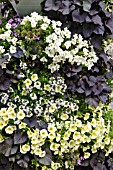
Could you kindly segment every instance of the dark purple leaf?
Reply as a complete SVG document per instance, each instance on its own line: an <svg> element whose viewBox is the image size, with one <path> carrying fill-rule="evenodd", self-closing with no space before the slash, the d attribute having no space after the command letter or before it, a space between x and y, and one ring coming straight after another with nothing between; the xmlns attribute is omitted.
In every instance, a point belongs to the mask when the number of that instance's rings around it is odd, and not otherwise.
<svg viewBox="0 0 113 170"><path fill-rule="evenodd" d="M49 148L47 148L45 149L46 153L45 157L44 157L40 159L39 158L39 163L43 164L44 165L50 165L52 161L52 154Z"/></svg>
<svg viewBox="0 0 113 170"><path fill-rule="evenodd" d="M96 1L94 0L88 0L91 4Z"/></svg>
<svg viewBox="0 0 113 170"><path fill-rule="evenodd" d="M71 76L72 77L77 75L76 71L74 74L72 71Z"/></svg>
<svg viewBox="0 0 113 170"><path fill-rule="evenodd" d="M93 86L93 89L94 95L98 95L102 92L104 88L103 89L103 85L101 85L101 82L100 84Z"/></svg>
<svg viewBox="0 0 113 170"><path fill-rule="evenodd" d="M67 72L69 73L66 73L67 78L68 77L72 77L72 73L71 72Z"/></svg>
<svg viewBox="0 0 113 170"><path fill-rule="evenodd" d="M98 14L99 12L93 9L94 10L90 10L90 15L92 16Z"/></svg>
<svg viewBox="0 0 113 170"><path fill-rule="evenodd" d="M104 13L107 18L108 16L108 19L111 15L112 14L105 9L106 8L106 4L105 3L101 1L99 4L99 5Z"/></svg>
<svg viewBox="0 0 113 170"><path fill-rule="evenodd" d="M111 87L106 84L103 84L103 88L104 92L106 92L110 93L111 91Z"/></svg>
<svg viewBox="0 0 113 170"><path fill-rule="evenodd" d="M70 13L70 8L65 8L62 13L64 15L66 15Z"/></svg>
<svg viewBox="0 0 113 170"><path fill-rule="evenodd" d="M98 73L99 73L99 67L95 66L92 68L92 72L95 73L93 72Z"/></svg>
<svg viewBox="0 0 113 170"><path fill-rule="evenodd" d="M50 149L48 148L43 149L45 150L46 154L47 154L51 155L52 158L52 154L52 153Z"/></svg>
<svg viewBox="0 0 113 170"><path fill-rule="evenodd" d="M103 166L103 170L108 170L104 164ZM113 170L112 168L111 170Z"/></svg>
<svg viewBox="0 0 113 170"><path fill-rule="evenodd" d="M60 3L59 10L58 11L62 13L64 15L68 15L70 12L70 8L71 2L69 1L63 1Z"/></svg>
<svg viewBox="0 0 113 170"><path fill-rule="evenodd" d="M47 11L53 10L57 11L59 9L59 5L61 4L57 3L59 4L55 4L54 0L46 0L45 4L45 8L43 8Z"/></svg>
<svg viewBox="0 0 113 170"><path fill-rule="evenodd" d="M16 153L18 149L17 145L16 147L15 145L11 150L11 155L16 154Z"/></svg>
<svg viewBox="0 0 113 170"><path fill-rule="evenodd" d="M105 82L106 80L104 76L100 75L101 76L97 76L97 81Z"/></svg>
<svg viewBox="0 0 113 170"><path fill-rule="evenodd" d="M77 73L81 71L82 71L82 67L80 66L73 66L71 70L73 72Z"/></svg>
<svg viewBox="0 0 113 170"><path fill-rule="evenodd" d="M80 86L84 84L83 78L82 80L81 78L78 82L79 87Z"/></svg>
<svg viewBox="0 0 113 170"><path fill-rule="evenodd" d="M13 141L11 138L6 139L3 143L0 144L0 153L4 154L7 158L8 157L10 156L10 152L12 147Z"/></svg>
<svg viewBox="0 0 113 170"><path fill-rule="evenodd" d="M4 154L7 158L8 157L11 155L11 147L8 147L7 150L6 149Z"/></svg>
<svg viewBox="0 0 113 170"><path fill-rule="evenodd" d="M95 165L95 170L103 170L103 164L101 163L97 163L96 167Z"/></svg>
<svg viewBox="0 0 113 170"><path fill-rule="evenodd" d="M90 22L88 23L92 22L92 20L88 15L86 18L86 22Z"/></svg>
<svg viewBox="0 0 113 170"><path fill-rule="evenodd" d="M42 121L40 121L39 124L40 129L47 129L48 125L46 122Z"/></svg>
<svg viewBox="0 0 113 170"><path fill-rule="evenodd" d="M96 77L92 76L90 76L89 79L90 81L96 83L97 79L96 81Z"/></svg>
<svg viewBox="0 0 113 170"><path fill-rule="evenodd" d="M30 160L28 153L25 155L24 156L24 160L27 162L31 161Z"/></svg>
<svg viewBox="0 0 113 170"><path fill-rule="evenodd" d="M36 117L35 116L30 119L31 123L30 121L30 127L37 127L38 126Z"/></svg>
<svg viewBox="0 0 113 170"><path fill-rule="evenodd" d="M2 157L2 158L0 162L0 170L9 170L10 168L10 166L9 159L3 156Z"/></svg>
<svg viewBox="0 0 113 170"><path fill-rule="evenodd" d="M104 31L104 26L96 26L93 32L98 35L98 34L103 35L105 30Z"/></svg>
<svg viewBox="0 0 113 170"><path fill-rule="evenodd" d="M18 161L21 157L21 153L20 152L15 155L15 156Z"/></svg>
<svg viewBox="0 0 113 170"><path fill-rule="evenodd" d="M111 13L106 10L104 10L104 13L107 18L111 18Z"/></svg>
<svg viewBox="0 0 113 170"><path fill-rule="evenodd" d="M108 99L108 94L103 94L99 96L99 99L104 103L106 103Z"/></svg>
<svg viewBox="0 0 113 170"><path fill-rule="evenodd" d="M13 142L13 139L11 138L7 138L4 142L10 146L12 146Z"/></svg>
<svg viewBox="0 0 113 170"><path fill-rule="evenodd" d="M72 13L72 17L73 21L79 22L80 23L84 22L87 16L87 13L80 14L79 10L74 10Z"/></svg>
<svg viewBox="0 0 113 170"><path fill-rule="evenodd" d="M99 157L99 161L100 159L103 163L105 160L105 156L103 152L100 152L98 156Z"/></svg>
<svg viewBox="0 0 113 170"><path fill-rule="evenodd" d="M67 83L67 89L72 91L73 92L77 91L76 90L75 83L74 83L70 81L68 82Z"/></svg>
<svg viewBox="0 0 113 170"><path fill-rule="evenodd" d="M92 88L86 88L85 91L85 95L88 96L92 93Z"/></svg>
<svg viewBox="0 0 113 170"><path fill-rule="evenodd" d="M3 56L5 57L3 58L2 59L0 54L0 65L8 60L6 59L9 59L9 55L7 54Z"/></svg>
<svg viewBox="0 0 113 170"><path fill-rule="evenodd" d="M101 1L100 3L99 1L99 5L103 11L105 10L106 6L106 4L105 3Z"/></svg>
<svg viewBox="0 0 113 170"><path fill-rule="evenodd" d="M24 120L25 124L26 122L28 126L31 127L36 127L37 129L38 125L37 120L35 116L34 116L30 118L25 118Z"/></svg>
<svg viewBox="0 0 113 170"><path fill-rule="evenodd" d="M99 49L102 45L102 40L104 38L100 35L95 35L91 40L91 44L97 49Z"/></svg>
<svg viewBox="0 0 113 170"><path fill-rule="evenodd" d="M22 169L18 164L14 163L14 169L12 170L22 170Z"/></svg>
<svg viewBox="0 0 113 170"><path fill-rule="evenodd" d="M3 75L2 76L0 80L0 90L4 91L7 90L11 82L11 80L5 77L7 76Z"/></svg>
<svg viewBox="0 0 113 170"><path fill-rule="evenodd" d="M112 34L113 32L113 16L112 18L107 21L106 21L105 25L107 26L105 27L108 27Z"/></svg>
<svg viewBox="0 0 113 170"><path fill-rule="evenodd" d="M111 79L113 76L113 72L111 71L106 73L106 77L107 79Z"/></svg>
<svg viewBox="0 0 113 170"><path fill-rule="evenodd" d="M72 4L71 1L62 1L63 4L67 7L68 7Z"/></svg>
<svg viewBox="0 0 113 170"><path fill-rule="evenodd" d="M94 24L92 23L88 24L90 23L85 23L83 26L83 34L85 38L86 38L90 37L93 32L95 27L94 28Z"/></svg>
<svg viewBox="0 0 113 170"><path fill-rule="evenodd" d="M0 78L3 73L3 70L0 66Z"/></svg>
<svg viewBox="0 0 113 170"><path fill-rule="evenodd" d="M101 18L99 15L96 15L92 17L92 22L93 20L94 24L103 25Z"/></svg>
<svg viewBox="0 0 113 170"><path fill-rule="evenodd" d="M107 65L109 60L104 51L102 51L99 56L100 57L104 60L105 64Z"/></svg>
<svg viewBox="0 0 113 170"><path fill-rule="evenodd" d="M76 88L76 91L79 93L84 93L84 88L83 90L80 86L79 88Z"/></svg>
<svg viewBox="0 0 113 170"><path fill-rule="evenodd" d="M24 168L28 168L28 163L24 160L21 159L17 161L17 163L20 167Z"/></svg>
<svg viewBox="0 0 113 170"><path fill-rule="evenodd" d="M82 6L80 5L82 5L80 0L74 0L73 4L74 3L76 5Z"/></svg>
<svg viewBox="0 0 113 170"><path fill-rule="evenodd" d="M22 143L26 142L27 138L27 134L25 133L21 134L23 133L19 132L15 134L14 135L14 144L24 144Z"/></svg>
<svg viewBox="0 0 113 170"><path fill-rule="evenodd" d="M75 5L73 5L70 7L70 11L76 10L75 9Z"/></svg>
<svg viewBox="0 0 113 170"><path fill-rule="evenodd" d="M22 50L18 47L16 48L17 50L17 52L13 54L10 55L14 57L16 58L20 58L24 56L24 54Z"/></svg>
<svg viewBox="0 0 113 170"><path fill-rule="evenodd" d="M97 98L95 97L91 98L93 97L86 97L85 102L90 105L96 107L98 106L98 102L99 102Z"/></svg>
<svg viewBox="0 0 113 170"><path fill-rule="evenodd" d="M90 75L89 80L88 82L89 86L93 86L96 82L97 81L96 77L92 76L91 77Z"/></svg>
<svg viewBox="0 0 113 170"><path fill-rule="evenodd" d="M83 1L83 10L87 12L89 12L91 7L91 3L87 0Z"/></svg>
<svg viewBox="0 0 113 170"><path fill-rule="evenodd" d="M87 160L85 160L81 161L81 166L85 166L85 167L89 166L90 162L88 158Z"/></svg>

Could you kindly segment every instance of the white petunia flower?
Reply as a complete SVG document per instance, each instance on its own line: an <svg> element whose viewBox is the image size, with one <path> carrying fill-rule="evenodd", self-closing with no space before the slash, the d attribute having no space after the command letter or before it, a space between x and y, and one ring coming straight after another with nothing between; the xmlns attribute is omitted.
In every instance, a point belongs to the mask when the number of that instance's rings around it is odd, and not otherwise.
<svg viewBox="0 0 113 170"><path fill-rule="evenodd" d="M34 28L36 27L37 23L38 22L32 21L31 22L31 27Z"/></svg>
<svg viewBox="0 0 113 170"><path fill-rule="evenodd" d="M11 24L9 23L6 24L6 29L10 30L9 29L11 28Z"/></svg>
<svg viewBox="0 0 113 170"><path fill-rule="evenodd" d="M9 127L5 128L5 132L8 134L12 134L14 130L12 126L7 126Z"/></svg>
<svg viewBox="0 0 113 170"><path fill-rule="evenodd" d="M45 23L41 25L41 29L44 30L46 30L48 26L49 25Z"/></svg>
<svg viewBox="0 0 113 170"><path fill-rule="evenodd" d="M0 46L0 54L4 53L5 51L4 46Z"/></svg>
<svg viewBox="0 0 113 170"><path fill-rule="evenodd" d="M10 53L13 53L11 54L16 53L16 47L11 45L10 48Z"/></svg>
<svg viewBox="0 0 113 170"><path fill-rule="evenodd" d="M31 80L35 82L38 78L38 75L37 74L33 74L31 77Z"/></svg>
<svg viewBox="0 0 113 170"><path fill-rule="evenodd" d="M25 114L22 110L19 110L18 114L17 112L17 118L20 120L24 119L25 115Z"/></svg>
<svg viewBox="0 0 113 170"><path fill-rule="evenodd" d="M18 39L15 37L13 39L12 37L12 41L11 39L13 45L15 46Z"/></svg>

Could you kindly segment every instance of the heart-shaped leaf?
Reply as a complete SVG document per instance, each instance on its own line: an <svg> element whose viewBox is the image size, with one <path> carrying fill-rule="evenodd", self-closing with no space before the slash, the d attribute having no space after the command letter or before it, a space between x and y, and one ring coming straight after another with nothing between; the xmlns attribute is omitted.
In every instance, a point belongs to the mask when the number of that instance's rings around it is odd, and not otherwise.
<svg viewBox="0 0 113 170"><path fill-rule="evenodd" d="M13 142L13 140L11 138L7 138L4 142L0 144L0 153L4 154L6 157L9 157L10 155Z"/></svg>
<svg viewBox="0 0 113 170"><path fill-rule="evenodd" d="M24 144L22 143L26 142L27 138L27 134L25 133L17 132L19 133L14 134L14 144Z"/></svg>
<svg viewBox="0 0 113 170"><path fill-rule="evenodd" d="M93 32L95 27L93 23L88 24L90 23L85 23L83 26L83 33L85 38L86 38L90 37Z"/></svg>
<svg viewBox="0 0 113 170"><path fill-rule="evenodd" d="M91 4L88 0L84 0L83 3L83 7L84 11L89 12L91 8Z"/></svg>
<svg viewBox="0 0 113 170"><path fill-rule="evenodd" d="M103 24L100 16L98 15L96 15L92 17L92 22L93 20L94 24L102 25Z"/></svg>
<svg viewBox="0 0 113 170"><path fill-rule="evenodd" d="M87 97L85 100L86 103L92 106L97 107L98 105L98 100L95 96L95 98Z"/></svg>
<svg viewBox="0 0 113 170"><path fill-rule="evenodd" d="M11 155L17 154L16 153L18 149L17 145L16 147L15 145L11 150Z"/></svg>
<svg viewBox="0 0 113 170"><path fill-rule="evenodd" d="M17 161L17 163L20 167L24 168L28 168L28 163L24 160L21 159Z"/></svg>
<svg viewBox="0 0 113 170"><path fill-rule="evenodd" d="M52 154L49 148L47 148L45 149L46 153L45 157L44 157L40 159L39 160L40 163L44 165L50 165L52 161Z"/></svg>
<svg viewBox="0 0 113 170"><path fill-rule="evenodd" d="M46 122L42 121L40 121L39 124L40 129L47 129L48 125Z"/></svg>
<svg viewBox="0 0 113 170"><path fill-rule="evenodd" d="M4 91L7 90L11 82L11 80L9 79L4 75L3 74L0 80L0 90Z"/></svg>

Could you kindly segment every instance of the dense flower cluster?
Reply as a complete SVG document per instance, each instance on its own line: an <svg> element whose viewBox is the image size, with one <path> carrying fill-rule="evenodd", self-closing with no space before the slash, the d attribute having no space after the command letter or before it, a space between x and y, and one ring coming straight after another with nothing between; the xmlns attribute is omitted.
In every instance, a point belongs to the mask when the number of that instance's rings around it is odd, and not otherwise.
<svg viewBox="0 0 113 170"><path fill-rule="evenodd" d="M85 114L78 115L79 109L79 101L74 101L70 97L70 101L64 99L64 94L66 91L66 86L62 77L56 77L58 78L50 77L46 82L42 81L40 76L35 73L27 71L29 69L27 68L23 71L26 71L26 74L23 74L23 78L20 79L18 86L18 90L11 87L9 89L10 95L9 99L7 103L7 107L1 108L0 113L0 127L1 131L0 142L3 142L6 138L7 135L13 135L16 131L21 130L27 133L28 137L24 144L20 144L20 153L25 154L29 153L36 155L39 159L38 167L42 161L40 159L45 157L47 154L46 149L45 151L46 145L50 149L52 156L56 157L55 161L50 161L50 167L46 166L46 169L57 169L63 167L73 169L76 162L76 158L75 155L82 151L85 159L89 158L91 153L96 153L99 149L106 150L106 156L113 151L113 141L109 138L110 126L110 122L106 123L103 118L102 113L103 105L99 105L96 109L89 107L89 112L83 113ZM40 123L43 119L45 125L41 129L36 126L31 128L30 124L25 120L34 116L36 120L37 119L36 123ZM75 162L72 163L67 155L71 155L71 159ZM5 95L5 93L1 93L2 98L1 103ZM62 161L65 156L65 162ZM5 130L6 136L3 135ZM48 162L44 164L48 165Z"/></svg>
<svg viewBox="0 0 113 170"><path fill-rule="evenodd" d="M105 45L104 50L105 52L110 59L113 59L113 40L112 39L108 39L108 41L104 41L104 47Z"/></svg>
<svg viewBox="0 0 113 170"><path fill-rule="evenodd" d="M68 41L62 42L66 39L71 37L71 34L69 30L68 31L65 27L63 31L60 31L60 29L55 29L55 33L54 33L50 35L46 38L46 42L49 43L48 47L46 47L45 52L50 58L53 58L53 63L48 66L51 70L51 72L53 72L59 69L60 65L58 63L62 62L64 63L67 59L72 65L75 63L77 63L77 65L84 65L89 68L87 69L90 70L94 64L95 63L97 62L98 58L96 55L96 53L94 51L93 46L88 47L90 46L86 40L84 41L81 35L79 35L75 34L72 38L71 40L66 40ZM63 46L62 44L63 42Z"/></svg>
<svg viewBox="0 0 113 170"><path fill-rule="evenodd" d="M18 24L13 22L13 20L9 20L5 27L5 30L1 31L3 32L0 36L1 41L0 46L0 52L2 56L6 55L6 53L11 53L9 54L13 55L18 52L17 51L19 47L20 50L25 43L25 46L28 41L31 43L35 43L32 41L38 41L43 38L41 37L46 30L46 33L48 28L48 33L50 30L50 35L46 36L44 44L45 43L46 44L45 49L42 50L44 56L40 59L43 62L50 62L49 60L53 59L52 60L50 64L48 64L48 68L51 69L52 74L54 71L59 70L60 66L67 61L72 64L77 63L77 65L82 65L86 67L90 70L94 64L95 63L97 62L98 58L93 48L94 47L90 45L88 41L84 40L83 39L81 35L79 35L75 34L72 38L71 36L71 32L66 28L65 27L62 31L60 27L62 23L58 22L52 21L46 17L43 17L34 12L35 13L32 13L30 17L28 16L24 17L24 18L21 23L20 22L20 18L16 18L16 22L17 22L20 23L20 29L21 31L21 29L24 31L20 32L19 31L19 29ZM11 28L18 28L17 33L18 31L20 33L16 34L16 32L12 32ZM25 40L24 44L21 40L21 37L25 36ZM26 32L25 33L24 27L24 26L30 31ZM33 32L36 27L36 34L34 31L32 36L31 30L33 29ZM19 37L19 42L18 40Z"/></svg>
<svg viewBox="0 0 113 170"><path fill-rule="evenodd" d="M100 149L104 151L107 157L113 150L113 140L110 136L111 126L109 119L105 119L105 112L108 112L111 108L100 102L98 107L89 106L81 96L77 96L74 92L70 94L66 82L65 76L59 71L63 65L68 64L75 66L81 70L81 66L87 75L91 69L99 60L93 48L87 40L84 40L80 34L71 35L71 33L67 28L61 29L61 22L52 21L45 16L41 16L34 11L31 16L27 16L22 19L16 18L10 19L7 24L0 29L0 66L1 72L0 76L6 80L4 84L0 83L0 91L1 89L0 98L0 153L8 157L11 161L16 162L21 167L28 168L29 164L33 165L37 168L44 170L68 169L73 170L75 165L84 159L88 159L92 153L96 153ZM92 75L87 82L92 88L92 84L97 84L95 79ZM110 55L107 48L109 46L106 42L105 52ZM104 82L101 82L100 86L104 86ZM11 83L6 84L9 78ZM1 149L4 145L5 151ZM105 85L105 90L109 90ZM81 74L80 81L82 78Z"/></svg>

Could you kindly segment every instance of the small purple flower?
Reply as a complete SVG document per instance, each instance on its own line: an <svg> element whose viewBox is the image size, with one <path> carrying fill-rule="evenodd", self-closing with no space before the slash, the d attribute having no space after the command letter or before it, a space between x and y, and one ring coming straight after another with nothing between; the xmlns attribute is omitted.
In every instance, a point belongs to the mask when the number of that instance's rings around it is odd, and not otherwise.
<svg viewBox="0 0 113 170"><path fill-rule="evenodd" d="M62 154L62 158L64 158L64 154Z"/></svg>
<svg viewBox="0 0 113 170"><path fill-rule="evenodd" d="M9 21L8 19L8 23L11 24L12 24L13 20L14 19L10 19Z"/></svg>
<svg viewBox="0 0 113 170"><path fill-rule="evenodd" d="M12 27L17 28L18 26L18 25L14 23L13 22Z"/></svg>
<svg viewBox="0 0 113 170"><path fill-rule="evenodd" d="M16 37L20 37L20 36L19 32L18 35L16 32L12 32L12 34Z"/></svg>
<svg viewBox="0 0 113 170"><path fill-rule="evenodd" d="M2 24L2 20L0 18L0 24Z"/></svg>
<svg viewBox="0 0 113 170"><path fill-rule="evenodd" d="M84 156L83 158L81 155L80 160L84 160Z"/></svg>
<svg viewBox="0 0 113 170"><path fill-rule="evenodd" d="M21 19L19 18L15 18L15 22L16 20L19 24L21 21Z"/></svg>
<svg viewBox="0 0 113 170"><path fill-rule="evenodd" d="M81 165L81 160L76 161L78 162L78 165Z"/></svg>
<svg viewBox="0 0 113 170"><path fill-rule="evenodd" d="M15 32L11 33L16 37L17 37L17 33Z"/></svg>
<svg viewBox="0 0 113 170"><path fill-rule="evenodd" d="M35 40L36 38L36 40L40 40L40 36L36 36Z"/></svg>
<svg viewBox="0 0 113 170"><path fill-rule="evenodd" d="M77 161L79 166L80 164L81 166L81 163L84 159L84 157L80 156L80 159Z"/></svg>

